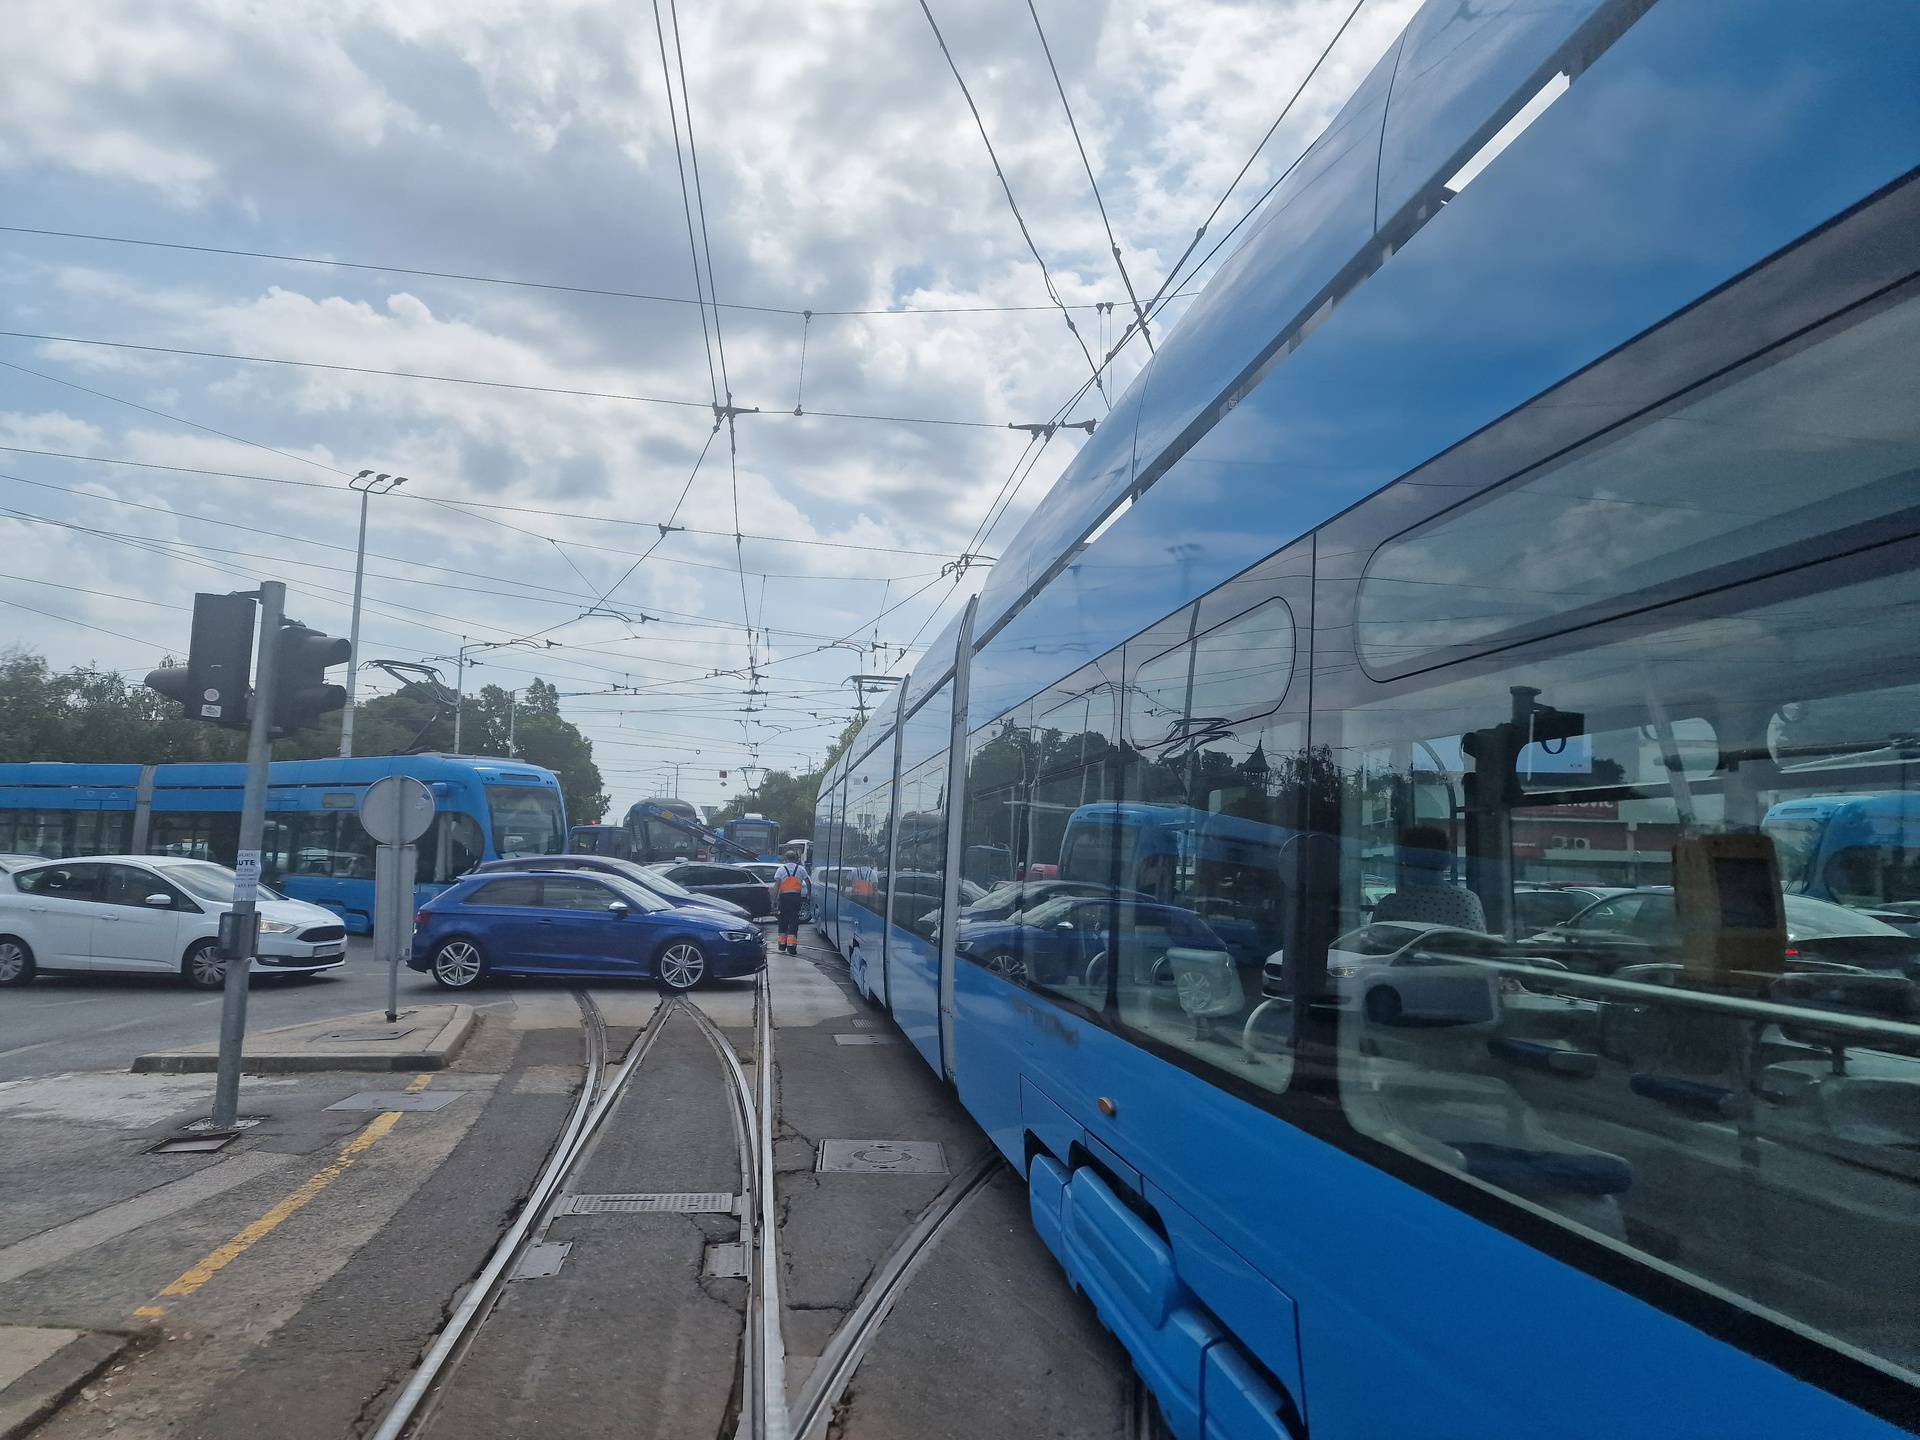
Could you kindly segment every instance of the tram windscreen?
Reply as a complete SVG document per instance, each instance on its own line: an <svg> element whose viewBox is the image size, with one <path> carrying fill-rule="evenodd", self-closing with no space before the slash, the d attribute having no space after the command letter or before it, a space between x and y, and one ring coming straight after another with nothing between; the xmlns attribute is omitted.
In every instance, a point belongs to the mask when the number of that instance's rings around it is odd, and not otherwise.
<svg viewBox="0 0 1920 1440"><path fill-rule="evenodd" d="M566 831L560 797L552 791L541 788L489 785L487 791L492 820L493 843L496 856L502 858L563 853L565 849Z"/></svg>

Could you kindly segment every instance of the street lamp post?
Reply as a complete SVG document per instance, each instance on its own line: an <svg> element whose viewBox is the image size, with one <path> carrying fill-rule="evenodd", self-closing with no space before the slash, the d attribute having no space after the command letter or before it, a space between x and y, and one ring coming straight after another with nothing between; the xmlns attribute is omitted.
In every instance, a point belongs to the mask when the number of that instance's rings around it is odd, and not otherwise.
<svg viewBox="0 0 1920 1440"><path fill-rule="evenodd" d="M463 643L456 652L456 702L453 744L455 753L459 754L461 750L462 724L464 707L464 671L469 666L468 655L494 649L518 647L533 648L556 648L559 642L549 640L539 641L526 637L504 641Z"/></svg>
<svg viewBox="0 0 1920 1440"><path fill-rule="evenodd" d="M349 484L349 488L358 491L361 497L350 629L351 660L347 680L347 696L342 715L339 754L341 758L351 758L356 703L359 650L359 640L369 499L372 495L389 493L406 482L408 477L363 470Z"/></svg>

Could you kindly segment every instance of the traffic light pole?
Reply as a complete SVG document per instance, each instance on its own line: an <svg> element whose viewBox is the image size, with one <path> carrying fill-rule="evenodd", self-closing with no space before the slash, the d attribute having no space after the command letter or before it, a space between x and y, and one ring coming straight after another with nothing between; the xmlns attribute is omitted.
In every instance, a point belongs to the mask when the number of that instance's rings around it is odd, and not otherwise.
<svg viewBox="0 0 1920 1440"><path fill-rule="evenodd" d="M232 1131L237 1118L251 963L258 945L257 893L264 829L279 642L286 590L282 582L264 581L259 588L260 618L254 673L254 696L249 718L246 772L239 832L234 901L225 940L225 969L215 1095L210 1124L214 1131Z"/></svg>

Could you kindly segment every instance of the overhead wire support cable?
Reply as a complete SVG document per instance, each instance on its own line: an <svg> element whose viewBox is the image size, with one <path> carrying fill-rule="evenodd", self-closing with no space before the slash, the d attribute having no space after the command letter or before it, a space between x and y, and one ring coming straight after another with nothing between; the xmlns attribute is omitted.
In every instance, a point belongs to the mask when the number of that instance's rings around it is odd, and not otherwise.
<svg viewBox="0 0 1920 1440"><path fill-rule="evenodd" d="M821 318L864 318L898 316L1053 312L1053 304L854 307L804 309L800 307L743 302L717 302L675 295L429 268L272 252L51 228L0 224L0 232L302 265L537 290L586 296L688 306L710 305L739 312L794 316L810 313ZM1087 310L1102 302L1078 302L1070 308Z"/></svg>
<svg viewBox="0 0 1920 1440"><path fill-rule="evenodd" d="M719 401L658 396L399 370L281 357L272 357L185 347L47 333L0 330L0 337L101 348L268 365L550 395L706 410ZM993 422L861 412L819 411L807 412L809 416L897 423L988 429L1002 428ZM88 387L0 360L11 368L84 391ZM730 399L727 407L740 414L762 413L758 407L732 407ZM98 391L88 392L128 405L136 404ZM211 427L197 426L224 438L239 439Z"/></svg>
<svg viewBox="0 0 1920 1440"><path fill-rule="evenodd" d="M545 515L551 518L588 520L596 523L639 527L707 536L725 536L733 533L587 512L558 511L545 507L512 505L404 491L396 492L394 498L429 503L452 509ZM333 491L334 487L317 481L306 481L246 472L236 472L11 445L0 445L1 452L258 482ZM863 544L851 541L832 541L744 532L744 537L761 542L951 559L954 552ZM991 557L976 557L976 563L991 563Z"/></svg>
<svg viewBox="0 0 1920 1440"><path fill-rule="evenodd" d="M1047 293L1058 308L1083 355L1097 384L1100 372L1069 309L1060 295L1045 261L1033 239L984 124L984 120L961 73L927 0L920 0L920 5L974 120L1022 237L1040 269Z"/></svg>
<svg viewBox="0 0 1920 1440"><path fill-rule="evenodd" d="M653 0L653 10L669 115L673 136L692 268L696 286L696 300L699 306L712 400L716 407L720 402L720 388L714 372L713 342L707 320L707 294L701 274L698 250L695 241L692 209L687 181L685 159L681 150L678 113L667 59L665 35L658 0Z"/></svg>
<svg viewBox="0 0 1920 1440"><path fill-rule="evenodd" d="M1154 348L1148 325L1148 317L1138 297L1122 257L1121 248L1114 234L1092 166L1079 131L1044 29L1033 0L1026 1L1079 154L1089 182L1118 271L1130 303L1133 307L1141 333L1151 352ZM1110 303L1102 302L1096 306L1097 312L1111 311Z"/></svg>

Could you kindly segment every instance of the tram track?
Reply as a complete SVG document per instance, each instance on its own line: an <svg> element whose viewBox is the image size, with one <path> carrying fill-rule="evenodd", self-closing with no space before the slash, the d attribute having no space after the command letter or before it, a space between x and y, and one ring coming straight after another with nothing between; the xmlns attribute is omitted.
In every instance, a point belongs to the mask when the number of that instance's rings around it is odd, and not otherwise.
<svg viewBox="0 0 1920 1440"><path fill-rule="evenodd" d="M474 1280L470 1283L369 1440L395 1440L420 1433L431 1418L445 1385L499 1298L519 1259L550 1219L565 1183L662 1031L675 1003L664 1002L617 1068L609 1069L606 1021L597 1003L583 990L573 992L583 1014L583 1079L580 1091L542 1171Z"/></svg>

